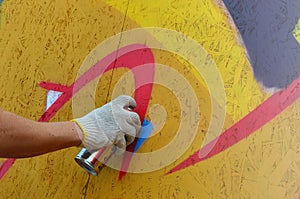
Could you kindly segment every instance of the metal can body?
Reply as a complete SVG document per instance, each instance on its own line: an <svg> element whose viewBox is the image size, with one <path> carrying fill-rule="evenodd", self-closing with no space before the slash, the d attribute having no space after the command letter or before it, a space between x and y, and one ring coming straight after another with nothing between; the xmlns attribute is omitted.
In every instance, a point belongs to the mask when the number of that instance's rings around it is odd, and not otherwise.
<svg viewBox="0 0 300 199"><path fill-rule="evenodd" d="M92 153L87 150L86 148L82 148L75 158L75 161L86 171L91 174L95 176L97 176L100 170L102 170L105 166L105 162L107 162L111 157L114 153L114 150L110 150L105 147L103 147L97 151Z"/></svg>
<svg viewBox="0 0 300 199"><path fill-rule="evenodd" d="M111 146L113 147L105 147L101 148L97 151L92 153L87 150L86 148L82 148L75 158L75 161L86 171L91 174L95 176L97 176L100 170L102 170L105 166L105 165L109 160L115 152L116 150L115 146ZM123 108L128 111L133 111L135 107L129 106L127 106Z"/></svg>

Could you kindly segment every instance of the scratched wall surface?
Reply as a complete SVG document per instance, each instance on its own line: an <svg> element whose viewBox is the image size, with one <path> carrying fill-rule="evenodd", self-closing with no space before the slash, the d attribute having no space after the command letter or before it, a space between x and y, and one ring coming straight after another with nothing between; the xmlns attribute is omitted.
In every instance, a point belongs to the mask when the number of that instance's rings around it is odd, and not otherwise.
<svg viewBox="0 0 300 199"><path fill-rule="evenodd" d="M135 174L129 173L118 181L119 170L105 168L96 178L84 172L73 160L80 148L71 148L33 158L16 160L0 180L0 198L122 198L126 199L137 198L288 198L295 199L300 197L300 153L300 124L299 78L279 93L271 94L264 93L255 78L243 47L236 40L236 32L230 24L226 15L213 1L207 0L174 1L170 0L160 1L95 0L79 1L74 0L34 1L25 0L21 1L6 0L1 3L0 28L0 69L1 73L0 86L0 108L37 121L44 112L47 91L39 86L41 81L51 82L66 86L71 85L76 79L77 73L85 59L96 46L107 39L123 31L144 27L161 27L184 33L201 45L211 57L220 72L226 93L226 114L223 131L218 143L222 146L213 150L212 157L202 160L196 155L202 145L209 127L211 111L211 100L209 90L202 77L196 74L193 66L179 57L174 53L156 49L152 51L156 63L165 65L175 70L185 78L193 90L199 105L199 128L189 148L173 163L153 172ZM166 145L174 138L180 122L181 107L173 91L162 85L154 84L146 117L154 124L155 135L148 139L138 152L151 152ZM129 70L123 69L116 69L105 73L97 84L95 105L99 106L110 100L113 95L124 93L131 93L133 85L132 77L119 84L118 80ZM50 122L73 119L71 99L54 115ZM170 76L158 70L155 75L157 79L170 78ZM173 80L179 90L187 89ZM161 159L166 158L168 154L162 154ZM299 32L295 26L295 35Z"/></svg>

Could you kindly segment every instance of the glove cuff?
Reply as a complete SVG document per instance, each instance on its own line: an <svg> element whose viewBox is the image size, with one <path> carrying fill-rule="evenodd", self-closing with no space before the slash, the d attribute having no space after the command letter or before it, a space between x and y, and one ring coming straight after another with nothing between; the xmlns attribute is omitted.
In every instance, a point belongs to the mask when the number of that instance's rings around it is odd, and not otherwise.
<svg viewBox="0 0 300 199"><path fill-rule="evenodd" d="M105 134L101 131L95 121L87 119L84 117L80 118L71 120L73 121L79 126L83 133L83 139L82 143L85 148L91 151L98 150L98 149L108 145L109 141L109 140Z"/></svg>
<svg viewBox="0 0 300 199"><path fill-rule="evenodd" d="M83 137L83 139L81 140L81 144L77 147L84 147L84 141L85 141L87 137L87 133L82 126L76 119L74 119L70 120L70 121L75 123L80 129L82 133Z"/></svg>

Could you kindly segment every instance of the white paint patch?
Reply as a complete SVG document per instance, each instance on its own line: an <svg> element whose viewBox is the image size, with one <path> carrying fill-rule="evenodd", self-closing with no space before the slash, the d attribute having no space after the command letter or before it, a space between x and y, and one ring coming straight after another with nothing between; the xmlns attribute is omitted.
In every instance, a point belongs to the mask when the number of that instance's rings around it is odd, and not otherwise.
<svg viewBox="0 0 300 199"><path fill-rule="evenodd" d="M49 90L47 94L46 109L47 110L57 99L61 96L62 92L52 91L54 90Z"/></svg>

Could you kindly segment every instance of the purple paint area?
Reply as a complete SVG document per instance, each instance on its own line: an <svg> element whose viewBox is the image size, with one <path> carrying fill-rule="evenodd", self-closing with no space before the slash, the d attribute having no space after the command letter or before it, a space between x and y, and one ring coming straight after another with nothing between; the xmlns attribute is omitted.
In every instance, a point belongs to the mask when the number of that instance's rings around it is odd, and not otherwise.
<svg viewBox="0 0 300 199"><path fill-rule="evenodd" d="M274 87L281 88L285 88L300 75L300 46L293 34L293 32L300 16L300 0L226 0L222 0L228 9L241 35L247 50L256 79L268 88Z"/></svg>

